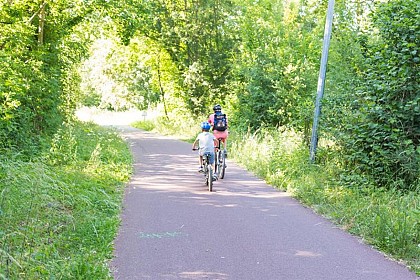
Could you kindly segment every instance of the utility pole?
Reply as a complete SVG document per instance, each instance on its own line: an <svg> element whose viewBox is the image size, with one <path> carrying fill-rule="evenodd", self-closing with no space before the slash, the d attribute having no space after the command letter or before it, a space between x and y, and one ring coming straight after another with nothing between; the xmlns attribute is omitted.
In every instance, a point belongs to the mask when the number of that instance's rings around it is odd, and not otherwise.
<svg viewBox="0 0 420 280"><path fill-rule="evenodd" d="M325 25L323 45L319 76L318 80L317 93L314 116L313 124L311 141L310 150L310 161L313 163L315 159L316 152L318 141L318 127L319 119L321 112L321 101L323 96L325 81L326 71L331 33L335 0L329 0L328 4L328 8Z"/></svg>

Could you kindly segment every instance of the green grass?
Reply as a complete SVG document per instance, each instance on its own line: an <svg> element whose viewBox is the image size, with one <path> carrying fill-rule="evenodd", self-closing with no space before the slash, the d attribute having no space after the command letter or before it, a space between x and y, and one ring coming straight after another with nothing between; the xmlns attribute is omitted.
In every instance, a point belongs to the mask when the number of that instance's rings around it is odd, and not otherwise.
<svg viewBox="0 0 420 280"><path fill-rule="evenodd" d="M113 279L108 266L108 262L112 257L113 243L119 223L119 217L124 186L130 176L132 159L127 145L117 134L90 124L76 124L63 127L53 139L51 150L43 156L29 161L23 161L12 154L2 155L0 161L0 279Z"/></svg>
<svg viewBox="0 0 420 280"><path fill-rule="evenodd" d="M156 125L155 122L151 121L138 121L131 124L134 127L147 131L152 131L156 129Z"/></svg>

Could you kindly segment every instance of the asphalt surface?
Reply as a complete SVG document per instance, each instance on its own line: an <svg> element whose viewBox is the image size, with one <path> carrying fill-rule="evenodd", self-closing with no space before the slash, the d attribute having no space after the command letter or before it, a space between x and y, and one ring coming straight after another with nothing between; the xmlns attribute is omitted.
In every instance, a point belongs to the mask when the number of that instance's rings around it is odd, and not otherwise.
<svg viewBox="0 0 420 280"><path fill-rule="evenodd" d="M124 126L122 134L129 141L135 160L133 177L126 190L120 230L115 242L115 256L111 264L115 279L207 279L270 280L274 279L297 280L315 279L382 280L399 280L420 279L402 265L388 259L383 255L300 204L286 193L276 190L229 160L225 179L214 182L213 192L209 192L205 186L203 176L196 171L198 167L197 153L191 150L191 144Z"/></svg>

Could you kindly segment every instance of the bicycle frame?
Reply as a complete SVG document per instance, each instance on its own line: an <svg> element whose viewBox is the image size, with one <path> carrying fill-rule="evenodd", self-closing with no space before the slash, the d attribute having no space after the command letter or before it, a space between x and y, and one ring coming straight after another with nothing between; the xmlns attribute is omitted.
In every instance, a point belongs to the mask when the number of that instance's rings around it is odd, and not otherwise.
<svg viewBox="0 0 420 280"><path fill-rule="evenodd" d="M208 187L209 191L212 191L213 183L213 168L211 163L210 165L210 154L206 153L203 156L203 168L204 170L205 182Z"/></svg>

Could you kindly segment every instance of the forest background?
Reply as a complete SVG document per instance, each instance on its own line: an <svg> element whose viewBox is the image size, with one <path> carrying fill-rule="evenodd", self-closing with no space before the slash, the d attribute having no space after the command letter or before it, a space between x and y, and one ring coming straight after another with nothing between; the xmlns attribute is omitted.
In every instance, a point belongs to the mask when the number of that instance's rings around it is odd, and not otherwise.
<svg viewBox="0 0 420 280"><path fill-rule="evenodd" d="M105 261L112 252L111 241L119 220L102 223L96 215L106 208L118 217L122 185L128 180L130 171L128 151L115 134L76 120L75 111L83 106L113 111L136 109L146 111L149 121L142 124L173 133L179 130L191 138L197 131L197 124L206 118L214 104L220 103L229 117L231 136L231 154L243 164L270 183L293 194L302 201L388 254L419 271L420 240L420 91L419 87L420 37L420 2L416 0L336 0L324 96L319 127L319 145L315 163L309 163L309 146L328 1L302 0L186 0L118 0L2 0L0 8L0 218L0 258L5 266L0 269L0 276L12 278L23 273L30 275L83 274L90 271L88 257L99 274L109 272ZM43 235L74 229L80 221L74 213L87 210L76 207L74 190L81 184L90 186L93 181L103 187L79 198L103 195L99 200L106 201L101 207L85 201L99 225L88 220L85 234L94 229L96 236L102 236L102 228L111 228L102 256L93 240L88 251L74 250L74 257L65 257L64 240L55 242ZM45 209L56 212L58 221L41 230L36 226ZM67 270L58 270L57 262L47 263L50 258L71 262ZM46 183L47 189L35 192L41 199L35 203L34 187ZM85 182L75 182L82 171ZM99 258L103 264L99 270L94 264ZM26 210L17 217L16 206ZM52 179L52 174L61 176L60 183ZM27 202L20 194L27 190ZM34 212L36 203L40 208Z"/></svg>

